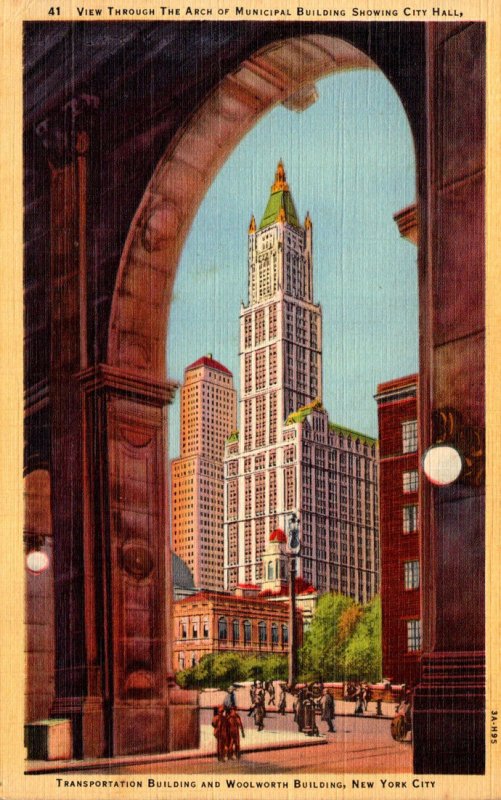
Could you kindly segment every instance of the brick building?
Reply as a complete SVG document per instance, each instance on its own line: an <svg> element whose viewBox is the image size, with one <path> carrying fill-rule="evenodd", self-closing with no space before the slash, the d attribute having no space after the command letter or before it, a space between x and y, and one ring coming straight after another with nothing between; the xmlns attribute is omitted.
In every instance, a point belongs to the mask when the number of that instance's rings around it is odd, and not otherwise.
<svg viewBox="0 0 501 800"><path fill-rule="evenodd" d="M418 375L412 375L378 385L376 397L378 405L379 439L381 582L383 664L383 674L396 682L417 683L422 643L420 573L420 533L418 507L418 488L419 466L417 426L417 403Z"/></svg>
<svg viewBox="0 0 501 800"><path fill-rule="evenodd" d="M235 652L247 655L276 653L282 655L288 654L289 630L289 604L248 595L242 586L240 596L214 592L201 592L174 603L174 615L173 662L174 670L178 671L197 664L204 655L216 652ZM297 610L297 636L298 646L302 645L302 613ZM251 586L248 591L253 594L259 591L259 587Z"/></svg>
<svg viewBox="0 0 501 800"><path fill-rule="evenodd" d="M201 358L186 368L181 394L180 457L172 461L171 468L172 544L173 550L186 564L191 572L196 587L217 590L223 589L223 457L225 440L236 425L236 392L233 386L232 373L209 354Z"/></svg>

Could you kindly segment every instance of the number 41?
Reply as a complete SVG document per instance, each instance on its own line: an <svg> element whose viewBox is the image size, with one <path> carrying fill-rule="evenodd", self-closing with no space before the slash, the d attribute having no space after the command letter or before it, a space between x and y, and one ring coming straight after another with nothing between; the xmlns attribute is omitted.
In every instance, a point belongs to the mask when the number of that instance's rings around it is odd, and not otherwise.
<svg viewBox="0 0 501 800"><path fill-rule="evenodd" d="M61 15L60 14L60 7L50 7L49 12L48 10L48 15L55 16Z"/></svg>

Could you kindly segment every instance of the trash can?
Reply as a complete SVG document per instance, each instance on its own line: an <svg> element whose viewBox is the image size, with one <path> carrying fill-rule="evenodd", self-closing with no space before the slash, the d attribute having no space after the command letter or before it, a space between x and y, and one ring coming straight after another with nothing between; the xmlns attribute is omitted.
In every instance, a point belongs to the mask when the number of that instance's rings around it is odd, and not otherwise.
<svg viewBox="0 0 501 800"><path fill-rule="evenodd" d="M72 758L72 736L71 721L67 719L59 719L55 718L36 721L25 725L25 746L27 750L27 759L32 760L67 760Z"/></svg>

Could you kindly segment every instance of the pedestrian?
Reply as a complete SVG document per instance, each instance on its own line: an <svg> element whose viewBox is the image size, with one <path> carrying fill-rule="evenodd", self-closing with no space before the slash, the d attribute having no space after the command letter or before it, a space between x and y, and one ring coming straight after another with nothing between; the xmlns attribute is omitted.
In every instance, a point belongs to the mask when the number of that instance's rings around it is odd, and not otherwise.
<svg viewBox="0 0 501 800"><path fill-rule="evenodd" d="M229 760L235 757L238 761L241 755L240 744L240 733L244 739L245 735L242 721L237 709L233 706L228 716L228 760Z"/></svg>
<svg viewBox="0 0 501 800"><path fill-rule="evenodd" d="M279 684L280 692L278 706L278 711L281 715L285 715L286 711L286 704L287 700L286 697L286 685L282 683Z"/></svg>
<svg viewBox="0 0 501 800"><path fill-rule="evenodd" d="M293 705L294 715L294 720L296 723L300 732L304 729L304 705L305 695L303 689L299 689Z"/></svg>
<svg viewBox="0 0 501 800"><path fill-rule="evenodd" d="M323 689L322 696L320 701L321 713L321 720L327 722L328 730L330 732L335 732L335 729L333 725L333 721L335 718L335 703L334 698L327 689Z"/></svg>
<svg viewBox="0 0 501 800"><path fill-rule="evenodd" d="M213 714L212 725L217 743L217 756L219 761L224 761L227 755L228 749L228 741L229 737L228 720L223 705L213 708Z"/></svg>
<svg viewBox="0 0 501 800"><path fill-rule="evenodd" d="M362 686L358 685L357 690L355 694L355 704L354 715L363 715L364 711L363 694Z"/></svg>
<svg viewBox="0 0 501 800"><path fill-rule="evenodd" d="M235 688L232 684L228 688L226 695L223 702L223 707L228 714L232 707L236 707Z"/></svg>
<svg viewBox="0 0 501 800"><path fill-rule="evenodd" d="M265 705L264 691L260 692L258 690L254 711L254 719L255 725L260 732L264 727Z"/></svg>
<svg viewBox="0 0 501 800"><path fill-rule="evenodd" d="M250 704L248 714L249 718L253 715L255 707L256 696L257 684L255 680L251 685L249 690L250 694Z"/></svg>
<svg viewBox="0 0 501 800"><path fill-rule="evenodd" d="M269 696L269 700L268 705L275 705L275 689L273 681L269 681L267 684L267 689Z"/></svg>

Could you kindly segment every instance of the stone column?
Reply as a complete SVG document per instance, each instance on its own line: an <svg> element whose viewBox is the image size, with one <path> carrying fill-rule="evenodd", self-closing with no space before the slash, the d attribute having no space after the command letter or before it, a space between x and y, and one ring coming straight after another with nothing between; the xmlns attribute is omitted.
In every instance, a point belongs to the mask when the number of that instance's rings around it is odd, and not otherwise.
<svg viewBox="0 0 501 800"><path fill-rule="evenodd" d="M421 207L420 304L422 313L420 387L421 451L434 442L448 442L463 452L465 463L458 481L447 487L432 486L424 476L421 482L423 597L423 629L424 637L421 679L414 698L414 768L417 773L483 773L485 761L485 660L484 656L485 596L484 574L485 554L484 485L484 209L485 29L482 23L427 25L428 124L429 158L425 205Z"/></svg>
<svg viewBox="0 0 501 800"><path fill-rule="evenodd" d="M86 628L98 634L91 637L87 655L89 671L89 697L101 697L105 711L107 751L115 755L166 751L184 746L198 746L198 726L196 693L182 692L174 684L172 665L172 597L171 558L166 516L166 455L165 438L167 426L165 406L173 397L176 384L158 383L119 369L100 364L83 372L80 377L84 400L84 475L85 489L84 560L88 597L85 610ZM89 708L84 715L84 741L92 742L95 717L100 711Z"/></svg>
<svg viewBox="0 0 501 800"><path fill-rule="evenodd" d="M51 431L50 474L54 553L55 636L56 648L55 699L52 710L53 716L69 717L73 723L74 754L78 757L84 754L82 734L82 708L88 693L87 649L92 645L84 624L85 585L83 539L82 432L82 413L79 382L76 376L87 364L87 162L93 113L99 104L97 98L80 94L37 126L36 131L46 151L50 172L50 249L50 308L51 312L49 400ZM103 722L98 725L100 739L104 741Z"/></svg>
<svg viewBox="0 0 501 800"><path fill-rule="evenodd" d="M87 327L87 162L91 140L92 111L97 107L97 99L84 95L69 102L62 110L38 126L37 131L48 153L51 186L51 357L49 394L51 421L51 505L53 524L56 663L53 716L71 718L75 757L87 757L165 751L198 744L197 706L193 693L181 692L174 684L171 665L170 596L172 585L166 510L167 497L165 432L166 426L165 406L172 396L175 386L102 365L89 366Z"/></svg>

